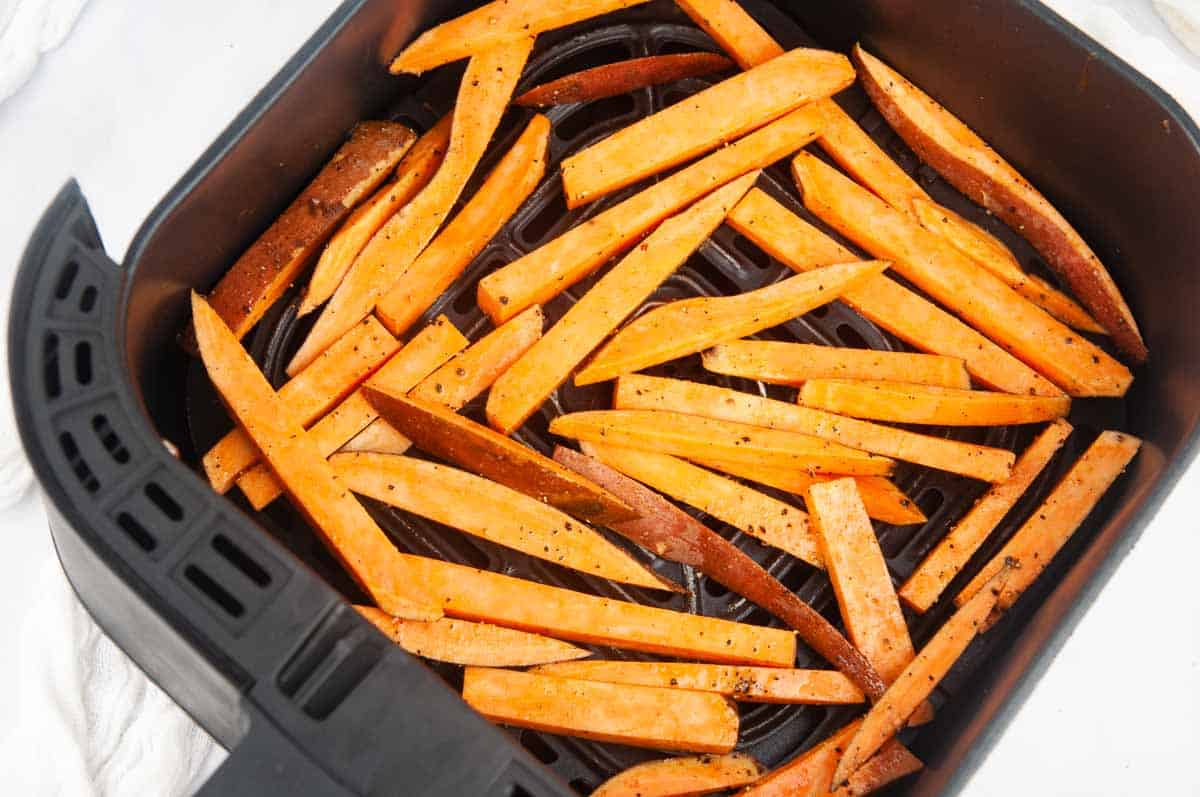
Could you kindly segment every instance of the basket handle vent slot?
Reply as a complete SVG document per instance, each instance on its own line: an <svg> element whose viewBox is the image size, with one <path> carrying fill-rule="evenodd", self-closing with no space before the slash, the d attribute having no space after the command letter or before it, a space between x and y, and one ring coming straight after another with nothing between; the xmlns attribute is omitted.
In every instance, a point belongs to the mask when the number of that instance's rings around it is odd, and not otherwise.
<svg viewBox="0 0 1200 797"><path fill-rule="evenodd" d="M137 519L127 512L119 512L116 518L118 526L143 550L149 553L157 549L158 541Z"/></svg>
<svg viewBox="0 0 1200 797"><path fill-rule="evenodd" d="M253 558L226 536L222 534L218 534L213 537L212 546L214 550L256 585L261 588L267 588L271 583L271 577L269 572Z"/></svg>
<svg viewBox="0 0 1200 797"><path fill-rule="evenodd" d="M357 617L357 612L348 606L339 606L331 612L301 645L281 671L277 682L281 691L290 698L310 717L316 720L324 720L348 697L382 657L385 649L382 639Z"/></svg>
<svg viewBox="0 0 1200 797"><path fill-rule="evenodd" d="M59 369L59 336L48 332L44 339L43 348L43 375L45 392L48 399L56 399L62 395L62 384Z"/></svg>
<svg viewBox="0 0 1200 797"><path fill-rule="evenodd" d="M204 570L194 564L189 564L184 571L184 577L197 589L225 613L235 619L242 617L245 612L245 607L237 598L214 579Z"/></svg>
<svg viewBox="0 0 1200 797"><path fill-rule="evenodd" d="M93 377L92 358L91 344L87 341L78 341L74 348L74 355L75 375L77 383L82 386L90 385Z"/></svg>
<svg viewBox="0 0 1200 797"><path fill-rule="evenodd" d="M55 298L61 301L69 297L75 280L78 275L80 268L78 262L74 260L68 261L60 275L55 288Z"/></svg>
<svg viewBox="0 0 1200 797"><path fill-rule="evenodd" d="M98 289L94 286L88 285L81 293L79 303L79 308L82 313L89 314L95 309L98 297Z"/></svg>
<svg viewBox="0 0 1200 797"><path fill-rule="evenodd" d="M179 503L167 493L165 489L155 481L149 481L144 488L146 497L157 507L168 520L176 523L182 520L184 516L183 509Z"/></svg>
<svg viewBox="0 0 1200 797"><path fill-rule="evenodd" d="M97 438L112 457L117 464L127 464L131 457L129 452L110 424L106 415L102 414L93 415L91 424Z"/></svg>
<svg viewBox="0 0 1200 797"><path fill-rule="evenodd" d="M72 470L84 489L91 493L97 492L101 486L93 471L83 457L73 435L69 432L64 431L59 436L60 446Z"/></svg>

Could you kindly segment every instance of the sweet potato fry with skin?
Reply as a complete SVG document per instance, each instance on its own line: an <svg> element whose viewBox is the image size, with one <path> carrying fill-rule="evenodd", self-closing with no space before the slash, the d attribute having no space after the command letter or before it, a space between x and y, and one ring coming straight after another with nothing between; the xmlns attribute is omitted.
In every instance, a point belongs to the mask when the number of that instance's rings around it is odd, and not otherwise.
<svg viewBox="0 0 1200 797"><path fill-rule="evenodd" d="M879 752L853 773L846 784L832 793L841 797L862 797L873 793L899 779L915 773L924 767L923 762L893 738Z"/></svg>
<svg viewBox="0 0 1200 797"><path fill-rule="evenodd" d="M531 119L522 134L489 174L483 184L431 243L400 276L394 286L377 302L376 313L387 328L397 335L403 334L458 277L521 206L544 175L550 124L545 116L538 114Z"/></svg>
<svg viewBox="0 0 1200 797"><path fill-rule="evenodd" d="M401 347L373 318L369 318L346 334L311 365L280 388L279 397L288 407L294 419L302 425L309 425L343 398ZM235 427L203 456L202 463L207 477L215 490L223 494L232 487L238 476L260 460L261 454L243 429Z"/></svg>
<svg viewBox="0 0 1200 797"><path fill-rule="evenodd" d="M820 114L805 106L686 167L582 223L535 250L483 278L478 285L478 304L498 324L533 304L544 304L626 249L658 223L723 184L749 172L759 170L792 153L814 139L819 128Z"/></svg>
<svg viewBox="0 0 1200 797"><path fill-rule="evenodd" d="M447 113L434 127L418 138L397 166L395 177L379 189L373 196L354 211L327 243L311 275L298 311L299 317L306 315L331 297L361 251L378 230L400 209L427 185L441 164L449 143L452 115Z"/></svg>
<svg viewBox="0 0 1200 797"><path fill-rule="evenodd" d="M678 757L647 762L624 770L603 783L592 793L590 797L691 797L723 791L752 783L762 775L761 765L751 757L737 752L722 756Z"/></svg>
<svg viewBox="0 0 1200 797"><path fill-rule="evenodd" d="M825 618L769 574L745 553L658 494L594 458L560 446L555 449L555 460L616 495L642 515L640 519L609 525L613 530L666 559L694 567L704 574L762 607L797 631L807 644L846 675L862 692L873 699L882 694L885 684L869 663Z"/></svg>
<svg viewBox="0 0 1200 797"><path fill-rule="evenodd" d="M892 683L914 656L914 649L880 546L852 479L839 479L810 487L805 497L810 513L810 523L816 534L850 639L872 664L885 682Z"/></svg>
<svg viewBox="0 0 1200 797"><path fill-rule="evenodd" d="M845 348L775 341L743 340L717 345L703 353L703 366L710 371L775 384L797 386L812 378L841 378L886 380L966 389L970 387L970 378L961 360L938 355Z"/></svg>
<svg viewBox="0 0 1200 797"><path fill-rule="evenodd" d="M807 381L800 391L799 401L804 405L854 417L897 423L951 426L994 426L1033 423L1065 417L1070 409L1070 399L1066 397L1018 396L1009 394L866 380L816 379Z"/></svg>
<svg viewBox="0 0 1200 797"><path fill-rule="evenodd" d="M745 790L738 793L737 797L824 797L831 791L830 782L845 746L861 726L861 720L855 720L825 740L768 774Z"/></svg>
<svg viewBox="0 0 1200 797"><path fill-rule="evenodd" d="M498 380L488 398L487 415L489 424L504 434L510 434L525 422L569 376L572 370L650 296L659 285L702 244L721 223L728 212L757 179L758 172L752 172L722 187L679 214L666 220L645 240L611 269L575 303L537 344Z"/></svg>
<svg viewBox="0 0 1200 797"><path fill-rule="evenodd" d="M741 338L786 322L828 302L886 269L889 265L882 260L828 266L808 274L799 274L772 285L733 296L695 297L665 304L642 315L615 335L576 376L576 385L591 384L704 350L715 344Z"/></svg>
<svg viewBox="0 0 1200 797"><path fill-rule="evenodd" d="M805 205L820 218L876 256L890 259L893 270L967 320L1073 396L1122 396L1133 379L1128 369L1020 295L994 275L979 266L941 238L925 230L909 216L899 212L810 154L802 153L793 160L793 174L802 191Z"/></svg>
<svg viewBox="0 0 1200 797"><path fill-rule="evenodd" d="M467 341L445 316L440 316L387 361L373 376L377 383L407 390L466 345ZM323 456L329 456L373 421L377 414L358 389L310 428L309 436ZM240 476L236 482L255 509L262 509L282 494L283 486L269 466L260 463Z"/></svg>
<svg viewBox="0 0 1200 797"><path fill-rule="evenodd" d="M1023 296L1062 322L1081 331L1105 334L1105 330L1076 302L1040 278L1025 273L1010 250L990 234L952 211L929 200L914 199L911 204L917 219L922 226L949 241L952 245L979 265L989 270Z"/></svg>
<svg viewBox="0 0 1200 797"><path fill-rule="evenodd" d="M830 96L854 82L854 72L847 57L833 51L797 48L759 66L729 78L619 130L562 161L562 176L568 207L575 208L710 151L801 106Z"/></svg>
<svg viewBox="0 0 1200 797"><path fill-rule="evenodd" d="M348 140L308 186L224 275L209 295L209 302L238 338L242 338L300 275L318 249L359 202L377 188L412 145L416 135L408 128L395 122L364 122L355 127ZM191 334L184 332L184 346L190 348Z"/></svg>
<svg viewBox="0 0 1200 797"><path fill-rule="evenodd" d="M749 69L782 54L785 50L734 0L677 0L676 4L707 34L744 69Z"/></svg>
<svg viewBox="0 0 1200 797"><path fill-rule="evenodd" d="M435 403L409 399L400 391L380 390L368 385L364 392L383 418L422 449L472 472L516 490L589 522L604 525L636 518L637 514L621 501L578 475L525 446Z"/></svg>
<svg viewBox="0 0 1200 797"><path fill-rule="evenodd" d="M875 277L845 293L841 298L865 317L920 350L962 359L973 378L990 387L1016 394L1063 395L1061 391L1038 373L984 336L929 301L885 276ZM729 224L769 254L797 272L806 272L818 267L854 259L854 254L800 218L764 192L753 188L726 219Z"/></svg>
<svg viewBox="0 0 1200 797"><path fill-rule="evenodd" d="M496 0L426 31L404 49L392 62L390 70L393 74L408 73L416 74L510 43L515 39L532 39L541 33L642 3L647 0L557 0L553 3L514 3L509 0Z"/></svg>
<svg viewBox="0 0 1200 797"><path fill-rule="evenodd" d="M817 567L824 567L819 548L803 511L751 488L672 456L656 452L594 442L584 442L581 447L585 453L658 491L699 509L771 546L778 548Z"/></svg>
<svg viewBox="0 0 1200 797"><path fill-rule="evenodd" d="M613 405L617 409L664 410L697 415L726 421L807 434L860 450L993 482L1008 478L1014 457L1010 451L918 434L726 388L681 380L632 374L617 379ZM725 461L714 453L701 459ZM761 463L745 463L759 468Z"/></svg>
<svg viewBox="0 0 1200 797"><path fill-rule="evenodd" d="M922 613L928 610L1029 487L1070 435L1072 427L1067 421L1060 419L1051 424L1027 447L1018 460L1009 479L994 486L980 498L968 513L957 522L910 576L898 592L899 596L910 608Z"/></svg>
<svg viewBox="0 0 1200 797"><path fill-rule="evenodd" d="M1106 492L1121 474L1140 448L1141 440L1128 434L1112 431L1102 432L1075 463L1051 493L1003 548L955 598L956 604L963 606L981 592L990 579L1010 562L1017 562L1006 581L996 604L996 612L1003 612L1012 606L1023 591L1031 585L1088 516Z"/></svg>
<svg viewBox="0 0 1200 797"><path fill-rule="evenodd" d="M356 493L521 552L591 575L643 587L682 592L681 588L654 574L591 528L548 505L502 485L460 470L406 456L355 453L334 455L330 460L343 484Z"/></svg>
<svg viewBox="0 0 1200 797"><path fill-rule="evenodd" d="M738 716L731 703L719 695L649 687L618 685L561 678L507 670L470 667L464 673L463 700L489 719L507 725L633 746L701 753L729 753L737 742Z"/></svg>
<svg viewBox="0 0 1200 797"><path fill-rule="evenodd" d="M429 659L463 665L498 667L513 667L539 665L583 658L591 655L588 650L548 637L489 624L444 618L430 622L412 621L395 617L374 607L355 606L356 610L394 642L410 653Z"/></svg>
<svg viewBox="0 0 1200 797"><path fill-rule="evenodd" d="M895 464L889 459L856 450L809 435L667 411L625 410L572 412L555 418L549 427L552 434L589 442L605 443L689 458L716 458L727 461L848 475L889 475Z"/></svg>
<svg viewBox="0 0 1200 797"><path fill-rule="evenodd" d="M421 582L406 578L400 554L354 497L339 482L337 476L285 404L279 398L232 331L205 300L193 292L191 304L196 339L206 370L226 406L275 470L293 500L335 556L382 610L391 614L416 619L433 620L441 616L442 610Z"/></svg>
<svg viewBox="0 0 1200 797"><path fill-rule="evenodd" d="M1105 267L1075 229L1034 187L967 126L883 62L856 46L853 53L865 90L882 115L918 155L967 196L982 205L1027 239L1072 289L1084 305L1111 335L1118 346L1137 362L1144 361L1148 353L1131 312Z"/></svg>
<svg viewBox="0 0 1200 797"><path fill-rule="evenodd" d="M527 38L483 52L471 59L463 78L454 110L450 142L442 164L426 187L386 222L364 248L319 316L308 336L288 366L288 372L293 373L302 368L350 326L371 312L377 301L393 287L434 236L450 212L479 161L506 107L529 53L532 40Z"/></svg>
<svg viewBox="0 0 1200 797"><path fill-rule="evenodd" d="M611 63L574 73L538 86L517 97L512 103L527 107L546 107L574 103L589 102L626 93L643 88L728 70L735 64L723 56L707 52L694 52L642 57Z"/></svg>
<svg viewBox="0 0 1200 797"><path fill-rule="evenodd" d="M719 693L740 702L821 705L856 704L865 700L861 691L843 674L834 670L813 670L748 667L693 663L595 660L584 662L565 662L538 667L533 671L540 674L577 679Z"/></svg>
<svg viewBox="0 0 1200 797"><path fill-rule="evenodd" d="M945 623L890 686L882 698L871 707L855 734L850 740L834 774L831 787L845 784L847 779L882 748L906 723L908 719L924 702L974 639L994 606L1012 570L1011 566L1005 564L971 600L962 605Z"/></svg>

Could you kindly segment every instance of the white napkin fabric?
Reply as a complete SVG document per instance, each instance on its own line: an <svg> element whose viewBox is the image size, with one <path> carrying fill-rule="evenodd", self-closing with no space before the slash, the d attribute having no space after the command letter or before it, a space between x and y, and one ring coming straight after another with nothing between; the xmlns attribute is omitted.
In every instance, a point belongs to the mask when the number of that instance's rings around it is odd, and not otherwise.
<svg viewBox="0 0 1200 797"><path fill-rule="evenodd" d="M0 102L16 92L32 75L42 55L58 46L66 39L87 0L6 0L0 3Z"/></svg>

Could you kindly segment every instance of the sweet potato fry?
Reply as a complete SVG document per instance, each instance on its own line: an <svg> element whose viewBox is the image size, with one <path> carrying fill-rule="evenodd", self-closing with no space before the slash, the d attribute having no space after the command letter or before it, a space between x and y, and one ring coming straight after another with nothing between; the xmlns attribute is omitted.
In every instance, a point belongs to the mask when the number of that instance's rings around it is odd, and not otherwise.
<svg viewBox="0 0 1200 797"><path fill-rule="evenodd" d="M498 324L532 304L543 304L584 278L625 249L662 220L732 179L769 165L794 152L815 138L821 116L805 106L705 157L576 226L546 244L481 279L478 288L478 304Z"/></svg>
<svg viewBox="0 0 1200 797"><path fill-rule="evenodd" d="M839 479L831 482L812 485L805 496L810 513L810 523L816 534L850 639L869 660L885 682L891 683L914 657L914 649L880 546L852 479Z"/></svg>
<svg viewBox="0 0 1200 797"><path fill-rule="evenodd" d="M962 359L974 378L990 387L1012 393L1043 395L1062 395L1060 390L1028 366L981 334L919 295L885 276L875 277L845 293L841 299L873 322L920 350ZM753 189L726 219L730 225L776 259L798 272L806 272L818 267L851 260L856 256L760 190Z"/></svg>
<svg viewBox="0 0 1200 797"><path fill-rule="evenodd" d="M1010 451L918 434L725 388L681 380L632 374L617 379L613 403L615 409L662 410L692 414L726 421L807 434L860 450L993 482L1007 479L1015 456ZM727 461L713 452L699 459ZM761 463L751 462L749 466L760 467Z"/></svg>
<svg viewBox="0 0 1200 797"><path fill-rule="evenodd" d="M718 189L683 212L664 221L643 243L628 254L583 295L534 347L499 379L488 397L487 414L489 424L504 434L511 434L568 378L572 370L650 296L654 291L721 223L728 212L757 179L758 173L752 172Z"/></svg>
<svg viewBox="0 0 1200 797"><path fill-rule="evenodd" d="M854 82L854 71L845 55L825 50L797 48L756 67L729 78L615 132L565 160L561 168L568 207L575 208L710 151L805 104L831 96ZM646 147L646 141L654 141L654 147Z"/></svg>
<svg viewBox="0 0 1200 797"><path fill-rule="evenodd" d="M654 574L597 532L551 506L502 485L461 470L405 456L355 453L336 455L329 460L342 483L352 491L475 536L590 575L648 588L682 592L681 588Z"/></svg>
<svg viewBox="0 0 1200 797"><path fill-rule="evenodd" d="M996 612L1000 613L1011 607L1023 591L1031 585L1080 526L1139 450L1141 442L1137 437L1114 431L1104 431L1075 463L1051 493L1002 549L955 598L956 604L963 606L981 592L992 577L1011 562L1017 563L1005 582L996 605Z"/></svg>
<svg viewBox="0 0 1200 797"><path fill-rule="evenodd" d="M592 483L525 446L435 403L408 399L401 391L382 390L368 384L364 392L383 418L412 440L417 447L480 475L556 507L583 520L603 525L636 518L637 514L621 501Z"/></svg>
<svg viewBox="0 0 1200 797"><path fill-rule="evenodd" d="M737 752L721 756L677 757L647 762L624 770L603 783L592 793L590 797L691 797L723 791L752 783L759 778L762 772L761 765L752 757Z"/></svg>
<svg viewBox="0 0 1200 797"><path fill-rule="evenodd" d="M883 747L905 724L908 719L925 701L976 636L994 606L1012 570L1011 566L1006 564L991 578L979 592L952 615L889 687L882 698L872 706L848 744L834 774L832 786L842 785L856 771Z"/></svg>
<svg viewBox="0 0 1200 797"><path fill-rule="evenodd" d="M719 695L649 687L618 685L546 676L500 669L470 667L464 672L463 699L487 718L508 725L640 747L706 753L729 753L737 742L738 716L731 703Z"/></svg>
<svg viewBox="0 0 1200 797"><path fill-rule="evenodd" d="M586 442L581 445L584 452L630 477L739 529L768 545L778 548L817 567L824 567L819 548L803 511L751 488L672 456L654 451L633 449L605 443Z"/></svg>
<svg viewBox="0 0 1200 797"><path fill-rule="evenodd" d="M689 458L715 458L727 461L808 470L814 473L831 473L851 475L889 475L894 465L890 459L852 449L809 435L667 411L627 410L573 412L556 418L550 424L550 432L557 435L590 442L606 443Z"/></svg>
<svg viewBox="0 0 1200 797"><path fill-rule="evenodd" d="M1019 173L961 121L880 60L856 46L853 56L860 70L863 85L878 110L914 151L959 190L988 209L1025 237L1065 281L1102 326L1109 331L1117 345L1136 362L1144 361L1148 353L1130 310L1104 265L1067 220Z"/></svg>
<svg viewBox="0 0 1200 797"><path fill-rule="evenodd" d="M445 316L441 316L386 362L373 376L379 384L408 389L466 345L467 341ZM309 429L309 436L323 456L327 457L378 417L360 391L356 391ZM261 463L242 474L237 480L238 485L255 509L262 509L282 494L283 486L268 465Z"/></svg>
<svg viewBox="0 0 1200 797"><path fill-rule="evenodd" d="M967 514L957 522L910 576L898 592L899 596L908 606L921 613L928 610L1043 470L1070 435L1072 427L1067 421L1060 419L1048 425L1020 456L1009 479L995 485L981 497Z"/></svg>
<svg viewBox="0 0 1200 797"><path fill-rule="evenodd" d="M415 619L434 620L443 614L436 601L420 581L405 578L400 554L354 497L338 483L337 476L285 404L279 398L232 331L205 300L193 292L191 301L193 324L200 355L212 381L226 406L275 470L295 503L335 556L382 610L392 614Z"/></svg>
<svg viewBox="0 0 1200 797"><path fill-rule="evenodd" d="M424 32L393 60L390 70L393 74L407 73L420 74L433 68L511 43L515 39L531 40L541 33L642 3L647 0L557 0L553 3L515 2L508 0L496 0Z"/></svg>
<svg viewBox="0 0 1200 797"><path fill-rule="evenodd" d="M560 446L555 449L555 460L616 495L643 516L636 520L610 525L612 529L666 559L694 567L707 576L759 605L797 631L805 642L842 672L864 693L873 699L882 694L885 684L867 660L820 614L768 573L745 553L658 494L594 458Z"/></svg>
<svg viewBox="0 0 1200 797"><path fill-rule="evenodd" d="M734 0L677 0L677 5L745 70L763 63L783 53L782 47Z"/></svg>
<svg viewBox="0 0 1200 797"><path fill-rule="evenodd" d="M364 248L319 316L308 336L288 366L290 375L302 368L349 327L371 312L379 298L386 294L431 240L450 212L481 157L507 105L528 55L533 40L525 39L482 52L471 59L463 78L454 110L450 143L442 164L428 185L380 228Z"/></svg>
<svg viewBox="0 0 1200 797"><path fill-rule="evenodd" d="M911 204L917 219L922 226L949 241L952 245L979 265L989 270L1023 296L1065 324L1083 331L1104 334L1105 330L1081 307L1072 299L1038 277L1026 274L1009 249L992 235L948 209L928 200L914 199Z"/></svg>
<svg viewBox="0 0 1200 797"><path fill-rule="evenodd" d="M356 209L327 243L311 275L298 311L299 316L306 315L331 297L361 251L383 224L427 185L442 162L449 143L452 115L448 114L418 139L400 161L393 179L376 191L372 198Z"/></svg>
<svg viewBox="0 0 1200 797"><path fill-rule="evenodd" d="M544 175L550 124L546 117L538 114L531 119L522 134L490 173L477 191L413 263L400 274L393 286L377 303L376 313L385 326L396 335L403 334L455 280L521 206Z"/></svg>
<svg viewBox="0 0 1200 797"><path fill-rule="evenodd" d="M992 426L1033 423L1064 417L1069 413L1071 400L1067 397L1019 396L1010 394L867 380L815 379L805 383L800 392L799 401L806 406L855 417L899 423L951 426Z"/></svg>
<svg viewBox="0 0 1200 797"><path fill-rule="evenodd" d="M733 296L697 297L672 302L645 313L616 334L575 377L576 385L591 384L704 350L714 344L737 339L786 322L828 302L887 268L887 262L873 261L828 266L808 274L799 274L770 286Z"/></svg>
<svg viewBox="0 0 1200 797"><path fill-rule="evenodd" d="M861 726L861 720L855 720L820 743L769 773L748 788L738 793L737 797L824 797L831 791L830 782L845 746Z"/></svg>
<svg viewBox="0 0 1200 797"><path fill-rule="evenodd" d="M793 174L804 195L805 205L816 215L877 257L889 259L898 273L1002 345L1073 396L1122 396L1133 378L1126 367L1018 294L1002 281L960 253L957 249L810 154L802 153L793 160Z"/></svg>
<svg viewBox="0 0 1200 797"><path fill-rule="evenodd" d="M879 752L856 770L849 778L846 784L832 793L841 797L862 797L873 793L899 779L914 773L923 768L923 762L897 741L893 739L884 745Z"/></svg>
<svg viewBox="0 0 1200 797"><path fill-rule="evenodd" d="M222 277L209 295L209 302L238 338L242 338L283 294L308 264L312 256L358 203L377 188L412 145L415 135L409 128L394 122L364 122L356 126L345 143L311 183ZM184 345L190 348L191 334L184 332Z"/></svg>
<svg viewBox="0 0 1200 797"><path fill-rule="evenodd" d="M370 317L346 334L311 365L280 388L279 397L288 406L294 420L303 425L309 425L344 397L399 349L401 345ZM261 454L244 430L235 427L203 455L202 462L207 477L215 490L223 494L231 488L239 475L259 461Z"/></svg>
<svg viewBox="0 0 1200 797"><path fill-rule="evenodd" d="M374 607L356 606L356 610L394 642L410 653L429 659L457 664L496 667L531 666L572 660L592 655L587 650L549 637L483 623L444 618L431 622L413 621L395 617Z"/></svg>
<svg viewBox="0 0 1200 797"><path fill-rule="evenodd" d="M812 378L840 378L886 380L966 389L970 387L970 378L961 360L938 355L845 348L775 341L741 340L717 345L703 353L703 365L709 371L775 384L797 386Z"/></svg>
<svg viewBox="0 0 1200 797"><path fill-rule="evenodd" d="M831 100L821 103L825 114L824 125L818 143L844 171L893 207L906 213L913 213L915 202L931 201L928 194L864 131L860 125L835 103Z"/></svg>
<svg viewBox="0 0 1200 797"><path fill-rule="evenodd" d="M611 63L574 73L538 86L517 97L513 104L529 107L546 107L572 103L589 102L630 92L638 89L728 70L735 64L723 56L707 52L692 52L642 57Z"/></svg>
<svg viewBox="0 0 1200 797"><path fill-rule="evenodd" d="M336 451L342 453L368 453L402 455L411 450L412 444L410 440L381 418L377 417ZM365 416L373 415L373 408L367 410L365 399L355 409L362 409Z"/></svg>
<svg viewBox="0 0 1200 797"><path fill-rule="evenodd" d="M738 701L788 704L831 705L861 703L865 699L861 691L843 674L834 670L814 670L749 667L693 663L596 660L584 662L561 662L538 667L533 672L559 677L616 683L719 693Z"/></svg>

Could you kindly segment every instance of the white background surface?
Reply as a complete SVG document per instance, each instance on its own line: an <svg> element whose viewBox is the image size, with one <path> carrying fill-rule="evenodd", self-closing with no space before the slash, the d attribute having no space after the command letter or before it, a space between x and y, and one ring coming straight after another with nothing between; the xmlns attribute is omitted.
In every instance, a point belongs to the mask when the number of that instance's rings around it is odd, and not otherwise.
<svg viewBox="0 0 1200 797"><path fill-rule="evenodd" d="M330 0L215 0L162 4L145 0L91 0L63 47L46 55L28 84L0 107L0 316L6 329L11 274L37 217L67 177L79 177L110 253L119 260L147 212L191 162L336 5ZM967 789L971 795L1057 794L1063 795L1200 794L1200 776L1193 760L1200 748L1200 600L1195 575L1200 556L1200 469L1192 468L1101 595ZM38 501L31 494L0 514L0 534L4 535L0 605L6 631L0 663L0 764L15 749L13 739L54 707L20 699L31 691L30 665L39 631L18 635L38 596L55 587L60 578ZM1200 64L1168 31L1144 0L1055 0L1050 4L1167 87L1200 118ZM135 779L107 793L178 793L179 784ZM5 395L0 416L0 449L13 447L16 438ZM1200 0L1170 0L1170 5L1200 13ZM0 466L0 493L18 480ZM56 793L51 780L41 779L34 793ZM14 2L0 0L0 26ZM1118 659L1111 655L1114 646L1127 652ZM8 54L0 47L0 68Z"/></svg>

